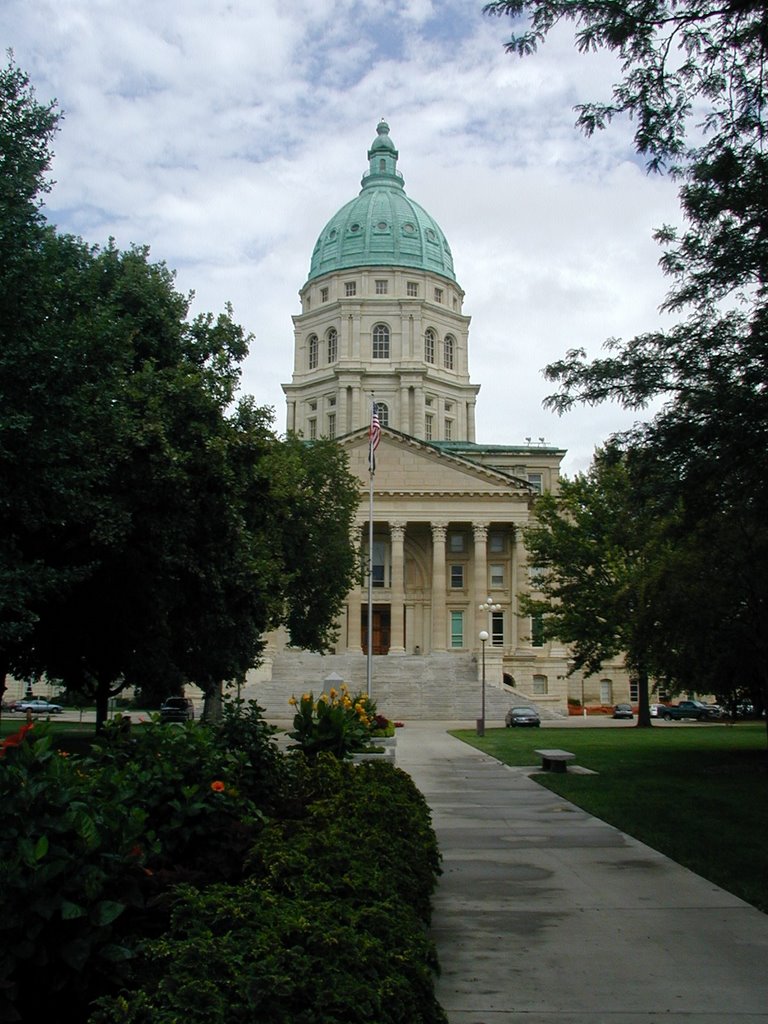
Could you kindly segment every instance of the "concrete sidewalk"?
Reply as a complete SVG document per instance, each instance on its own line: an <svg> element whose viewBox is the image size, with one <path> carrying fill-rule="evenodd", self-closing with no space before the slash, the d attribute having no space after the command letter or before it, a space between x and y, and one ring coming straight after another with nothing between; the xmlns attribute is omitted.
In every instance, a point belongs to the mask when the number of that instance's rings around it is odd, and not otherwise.
<svg viewBox="0 0 768 1024"><path fill-rule="evenodd" d="M452 723L409 722L398 733L397 764L410 774L428 801L443 857L443 873L435 895L432 928L442 969L436 993L452 1024L731 1024L768 1023L768 916L543 788L529 777L530 769L507 767L447 734Z"/></svg>

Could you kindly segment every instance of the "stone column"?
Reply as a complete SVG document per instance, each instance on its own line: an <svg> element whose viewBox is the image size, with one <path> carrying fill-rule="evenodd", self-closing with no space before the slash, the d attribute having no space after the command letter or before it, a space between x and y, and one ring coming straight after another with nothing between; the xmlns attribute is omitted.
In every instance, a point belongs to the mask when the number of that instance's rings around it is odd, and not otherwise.
<svg viewBox="0 0 768 1024"><path fill-rule="evenodd" d="M510 597L510 620L509 625L510 641L516 649L520 642L521 629L526 636L530 631L530 626L518 618L519 605L517 596L523 587L527 592L530 588L530 580L524 578L525 550L521 529L515 525L513 535L511 539L512 547L512 587Z"/></svg>
<svg viewBox="0 0 768 1024"><path fill-rule="evenodd" d="M360 653L362 649L361 618L363 599L363 587L365 589L367 603L367 578L362 585L358 583L351 589L347 597L347 614L348 618L347 635L347 648L350 653ZM358 525L357 529L360 535L365 527L367 531L367 526Z"/></svg>
<svg viewBox="0 0 768 1024"><path fill-rule="evenodd" d="M470 646L474 651L479 645L478 633L482 630L486 630L490 633L489 617L487 613L479 610L479 605L489 597L488 586L487 545L488 524L480 523L473 523L474 545L474 584L473 588L475 609L474 614L474 635Z"/></svg>
<svg viewBox="0 0 768 1024"><path fill-rule="evenodd" d="M447 647L446 628L446 543L447 523L431 523L432 539L433 544L431 609L432 615L432 636L431 645L433 651L445 651Z"/></svg>
<svg viewBox="0 0 768 1024"><path fill-rule="evenodd" d="M401 523L390 523L391 555L391 603L390 642L389 655L405 655L404 638L404 547L405 525Z"/></svg>

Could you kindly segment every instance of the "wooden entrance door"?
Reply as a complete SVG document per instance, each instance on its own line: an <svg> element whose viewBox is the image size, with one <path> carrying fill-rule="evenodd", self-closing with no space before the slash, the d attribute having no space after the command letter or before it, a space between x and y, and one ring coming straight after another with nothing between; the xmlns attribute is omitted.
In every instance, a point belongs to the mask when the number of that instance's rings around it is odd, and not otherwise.
<svg viewBox="0 0 768 1024"><path fill-rule="evenodd" d="M389 605L374 605L372 611L372 655L387 655L390 647L391 613ZM368 654L368 607L363 605L361 609L361 636L363 653Z"/></svg>

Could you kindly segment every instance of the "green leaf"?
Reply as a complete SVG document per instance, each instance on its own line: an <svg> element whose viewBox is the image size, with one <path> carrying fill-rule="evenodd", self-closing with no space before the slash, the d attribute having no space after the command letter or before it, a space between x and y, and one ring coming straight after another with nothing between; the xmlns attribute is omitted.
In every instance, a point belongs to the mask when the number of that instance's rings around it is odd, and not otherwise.
<svg viewBox="0 0 768 1024"><path fill-rule="evenodd" d="M42 860L47 854L49 847L49 841L47 835L41 835L35 846L34 853L34 857L36 861Z"/></svg>
<svg viewBox="0 0 768 1024"><path fill-rule="evenodd" d="M105 926L111 923L125 911L125 904L107 900L98 902L90 912L90 919L92 923L98 926Z"/></svg>
<svg viewBox="0 0 768 1024"><path fill-rule="evenodd" d="M72 920L78 918L84 917L86 913L85 909L79 905L67 900L62 900L61 907L61 911L62 919L67 920Z"/></svg>

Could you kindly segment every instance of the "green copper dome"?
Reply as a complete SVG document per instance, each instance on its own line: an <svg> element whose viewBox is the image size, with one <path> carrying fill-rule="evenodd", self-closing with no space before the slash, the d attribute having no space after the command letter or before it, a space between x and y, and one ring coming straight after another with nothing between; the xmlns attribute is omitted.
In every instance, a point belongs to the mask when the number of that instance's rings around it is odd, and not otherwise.
<svg viewBox="0 0 768 1024"><path fill-rule="evenodd" d="M362 189L358 196L339 210L324 227L313 250L308 281L328 273L361 266L399 266L428 271L455 280L451 250L440 227L424 209L405 194L403 176L397 169L398 152L389 136L389 125L382 120L377 127L377 136L368 152L369 169L362 179Z"/></svg>

